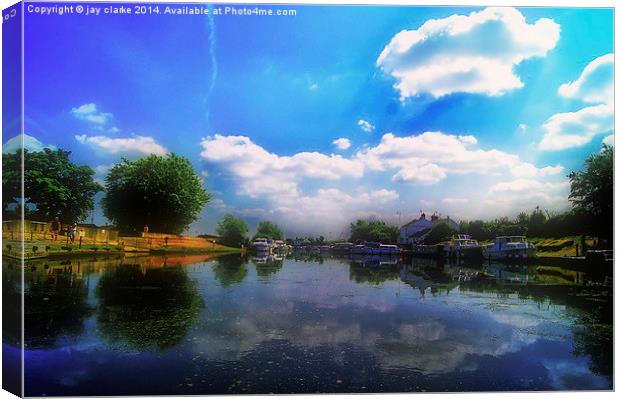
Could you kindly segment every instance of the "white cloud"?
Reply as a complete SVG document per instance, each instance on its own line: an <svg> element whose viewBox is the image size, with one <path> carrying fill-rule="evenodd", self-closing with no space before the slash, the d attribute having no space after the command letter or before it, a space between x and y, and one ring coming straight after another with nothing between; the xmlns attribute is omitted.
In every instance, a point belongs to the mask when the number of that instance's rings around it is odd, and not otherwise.
<svg viewBox="0 0 620 399"><path fill-rule="evenodd" d="M522 133L527 131L528 127L526 124L522 123L520 123L518 127L520 132L522 132Z"/></svg>
<svg viewBox="0 0 620 399"><path fill-rule="evenodd" d="M496 212L503 214L507 214L516 209L528 209L540 206L548 209L559 210L567 209L569 205L567 198L570 190L570 185L568 180L557 182L546 182L534 179L516 179L516 180L500 182L493 185L488 191L486 203L494 206Z"/></svg>
<svg viewBox="0 0 620 399"><path fill-rule="evenodd" d="M377 59L377 66L397 80L395 87L400 93L402 99L421 93L429 93L436 98L456 92L485 94L491 96L501 95L510 90L521 88L523 84L513 68L524 60L534 57L542 57L555 47L560 35L560 26L551 19L542 18L531 24L527 23L524 16L516 9L508 7L491 7L478 12L473 12L468 15L454 15L441 19L431 19L415 30L404 30L395 35Z"/></svg>
<svg viewBox="0 0 620 399"><path fill-rule="evenodd" d="M277 192L281 195L298 195L298 182L304 178L332 180L339 180L345 177L358 178L363 175L363 165L359 160L345 158L339 155L327 155L316 152L301 152L291 156L279 156L268 151L254 143L246 136L229 136L215 135L202 140L201 144L203 148L201 155L207 161L223 164L233 175L243 179L244 184L240 189L244 194L255 197L269 193Z"/></svg>
<svg viewBox="0 0 620 399"><path fill-rule="evenodd" d="M396 190L362 185L371 180L361 178L375 172L392 174L392 182L413 182L421 184L435 184L452 174L490 174L535 179L556 175L564 170L561 166L547 166L540 168L523 161L517 156L500 151L479 149L474 136L450 135L439 132L427 132L417 136L397 137L392 134L385 134L378 145L357 152L349 157L311 152L300 152L285 157L268 151L245 136L233 136L215 135L203 139L201 156L204 160L221 168L223 177L231 179L238 195L248 197L262 205L252 215L277 221L287 228L289 232L314 233L340 232L346 229L349 222L356 218L380 217L393 222L400 194ZM472 202L471 197L444 198L443 204L454 206ZM235 209L236 214L243 214L244 209ZM357 184L358 189L352 188L352 184Z"/></svg>
<svg viewBox="0 0 620 399"><path fill-rule="evenodd" d="M23 145L24 149L33 152L38 152L43 151L44 148L48 148L54 150L57 148L53 145L45 144L36 138L27 134L23 134ZM11 138L4 143L2 147L2 152L5 154L13 153L22 149L22 137L18 135Z"/></svg>
<svg viewBox="0 0 620 399"><path fill-rule="evenodd" d="M314 83L312 83L311 85L310 83L309 90L311 91L315 91L319 88L318 84Z"/></svg>
<svg viewBox="0 0 620 399"><path fill-rule="evenodd" d="M340 138L335 140L331 143L334 144L338 149L342 150L346 150L350 148L351 146L351 141L347 138Z"/></svg>
<svg viewBox="0 0 620 399"><path fill-rule="evenodd" d="M369 133L373 131L375 127L373 124L368 121L361 119L360 119L357 124L364 132Z"/></svg>
<svg viewBox="0 0 620 399"><path fill-rule="evenodd" d="M94 172L95 170L94 180L99 183L103 185L105 185L105 178L114 164L104 164L102 165L98 165L93 168Z"/></svg>
<svg viewBox="0 0 620 399"><path fill-rule="evenodd" d="M139 136L123 138L113 138L101 135L97 136L77 135L74 138L79 142L88 145L95 150L110 154L139 155L147 155L151 154L160 155L165 155L168 151L166 148L156 142L154 138L147 136Z"/></svg>
<svg viewBox="0 0 620 399"><path fill-rule="evenodd" d="M612 134L605 137L602 142L607 145L612 146L614 145L614 135Z"/></svg>
<svg viewBox="0 0 620 399"><path fill-rule="evenodd" d="M550 117L543 125L544 134L538 149L547 151L560 150L581 146L587 144L597 135L613 131L613 106L606 104L586 107L574 112L559 113Z"/></svg>
<svg viewBox="0 0 620 399"><path fill-rule="evenodd" d="M223 168L235 182L239 194L269 203L270 212L254 212L253 216L273 218L290 230L301 229L305 232L325 233L329 231L338 232L353 218L362 214L367 215L371 212L381 212L382 206L398 199L398 193L392 190L380 189L371 189L350 194L338 188L322 187L312 194L304 193L300 186L305 179L320 180L325 184L346 179L358 179L364 175L364 164L356 158L345 158L339 155L329 155L313 152L303 152L288 156L281 156L271 153L244 136L228 136L216 135L202 139L201 157L206 161L217 164ZM239 209L237 214L244 214L245 209Z"/></svg>
<svg viewBox="0 0 620 399"><path fill-rule="evenodd" d="M559 87L558 92L561 96L568 98L579 99L588 103L611 103L613 96L614 54L606 54L595 59L586 66L577 80L565 83Z"/></svg>
<svg viewBox="0 0 620 399"><path fill-rule="evenodd" d="M107 124L113 117L112 113L107 113L99 111L96 104L92 103L88 103L75 108L71 108L71 114L78 119L82 120L87 121L95 125L102 126Z"/></svg>
<svg viewBox="0 0 620 399"><path fill-rule="evenodd" d="M558 90L559 95L568 98L578 99L585 103L593 104L573 112L565 112L552 115L542 126L543 136L539 144L539 150L554 151L577 147L590 143L595 136L613 131L614 108L613 101L614 79L614 67L613 54L608 54L597 58L588 64L584 69L577 80L563 84Z"/></svg>
<svg viewBox="0 0 620 399"><path fill-rule="evenodd" d="M362 161L366 167L372 170L384 171L396 169L398 171L391 177L394 182L412 182L420 184L435 184L443 180L450 174L485 174L502 172L508 172L514 176L523 177L546 176L561 173L563 169L561 166L538 168L531 164L523 161L516 155L497 150L483 150L476 147L477 140L472 136L459 136L451 135L440 132L426 132L417 136L397 137L390 133L384 135L378 145L356 153L356 157Z"/></svg>

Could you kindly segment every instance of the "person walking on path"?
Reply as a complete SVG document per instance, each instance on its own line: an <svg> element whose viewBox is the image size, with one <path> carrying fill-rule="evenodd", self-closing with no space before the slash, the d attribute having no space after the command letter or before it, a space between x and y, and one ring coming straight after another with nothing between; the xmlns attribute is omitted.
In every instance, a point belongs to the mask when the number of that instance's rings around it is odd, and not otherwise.
<svg viewBox="0 0 620 399"><path fill-rule="evenodd" d="M51 227L52 237L52 241L57 241L58 236L62 228L62 225L59 219L59 217L55 217L54 221L52 223Z"/></svg>

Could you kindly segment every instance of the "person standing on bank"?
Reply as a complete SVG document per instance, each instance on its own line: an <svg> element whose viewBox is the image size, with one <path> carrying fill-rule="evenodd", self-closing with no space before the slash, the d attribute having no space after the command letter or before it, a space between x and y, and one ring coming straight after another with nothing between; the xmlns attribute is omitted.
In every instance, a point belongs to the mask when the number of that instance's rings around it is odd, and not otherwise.
<svg viewBox="0 0 620 399"><path fill-rule="evenodd" d="M70 242L73 243L75 239L76 231L77 233L77 228L75 224L71 224L73 225L70 225L67 231Z"/></svg>
<svg viewBox="0 0 620 399"><path fill-rule="evenodd" d="M55 217L54 221L52 223L51 227L52 237L52 241L57 241L58 236L62 228L62 225L59 219L59 217Z"/></svg>

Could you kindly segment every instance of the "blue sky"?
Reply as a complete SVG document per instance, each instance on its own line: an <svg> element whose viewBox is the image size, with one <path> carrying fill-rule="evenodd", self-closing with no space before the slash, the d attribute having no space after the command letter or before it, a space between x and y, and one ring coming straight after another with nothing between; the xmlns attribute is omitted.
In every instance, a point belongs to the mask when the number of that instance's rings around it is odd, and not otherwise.
<svg viewBox="0 0 620 399"><path fill-rule="evenodd" d="M342 236L353 218L379 217L395 223L417 217L420 210L448 215L456 219L491 218L539 207L553 211L567 209L567 173L581 167L586 156L601 149L602 141L613 142L613 11L608 9L398 7L294 6L296 17L184 16L26 16L25 72L27 141L33 148L50 145L71 150L74 162L91 165L102 179L107 168L124 156L131 158L174 152L188 157L215 197L191 232L213 232L216 221L227 211L246 218L252 226L266 218L282 225L289 235L320 234L334 238ZM3 126L5 142L13 135Z"/></svg>

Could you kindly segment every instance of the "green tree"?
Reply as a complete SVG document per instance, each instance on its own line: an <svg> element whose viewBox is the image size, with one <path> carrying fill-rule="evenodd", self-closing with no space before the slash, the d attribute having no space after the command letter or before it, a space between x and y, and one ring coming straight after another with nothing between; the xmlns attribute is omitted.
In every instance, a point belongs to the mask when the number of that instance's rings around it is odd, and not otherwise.
<svg viewBox="0 0 620 399"><path fill-rule="evenodd" d="M216 230L217 233L220 237L220 242L227 246L238 247L247 240L248 227L245 221L230 214L226 214L220 222L219 220Z"/></svg>
<svg viewBox="0 0 620 399"><path fill-rule="evenodd" d="M585 163L585 170L569 173L570 187L569 199L572 203L573 209L577 213L585 216L589 222L585 228L598 235L600 239L610 239L613 233L613 146L603 145L601 152L589 156Z"/></svg>
<svg viewBox="0 0 620 399"><path fill-rule="evenodd" d="M537 206L534 210L529 217L527 221L527 230L529 235L535 236L539 236L543 234L544 226L547 221L547 217L543 211Z"/></svg>
<svg viewBox="0 0 620 399"><path fill-rule="evenodd" d="M391 225L379 220L372 220L368 221L364 220L358 220L354 223L351 223L350 228L350 234L351 232L350 240L353 242L369 241L373 242L392 243L398 242L399 230L396 226Z"/></svg>
<svg viewBox="0 0 620 399"><path fill-rule="evenodd" d="M457 234L456 230L452 229L446 222L439 222L434 225L429 233L424 240L425 244L437 244L443 241L451 239L453 235Z"/></svg>
<svg viewBox="0 0 620 399"><path fill-rule="evenodd" d="M204 188L201 180L187 159L174 154L163 156L152 155L135 161L123 159L122 163L113 166L106 178L106 196L101 200L105 216L114 223L123 231L140 231L145 226L149 226L150 231L165 233L180 233L199 217L200 212L210 199L210 195Z"/></svg>
<svg viewBox="0 0 620 399"><path fill-rule="evenodd" d="M253 239L259 238L259 237L276 240L284 240L284 235L280 228L275 224L271 222L267 221L263 221L259 223L256 234L254 235Z"/></svg>
<svg viewBox="0 0 620 399"><path fill-rule="evenodd" d="M90 211L94 206L94 195L104 188L93 180L94 171L89 166L79 166L73 163L68 159L71 152L59 149L55 150L46 148L42 151L33 152L24 150L24 197L26 217L46 221L58 216L65 223L72 223L85 219ZM22 158L19 151L12 154L3 154L3 173L2 177L3 193L3 207L6 211L8 204L19 204L21 200L21 164Z"/></svg>

